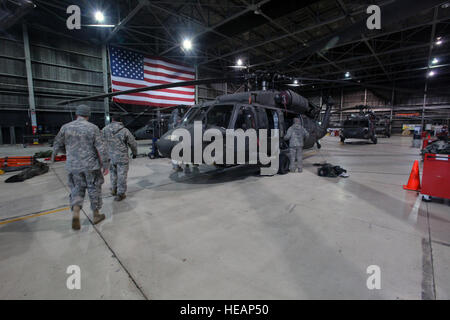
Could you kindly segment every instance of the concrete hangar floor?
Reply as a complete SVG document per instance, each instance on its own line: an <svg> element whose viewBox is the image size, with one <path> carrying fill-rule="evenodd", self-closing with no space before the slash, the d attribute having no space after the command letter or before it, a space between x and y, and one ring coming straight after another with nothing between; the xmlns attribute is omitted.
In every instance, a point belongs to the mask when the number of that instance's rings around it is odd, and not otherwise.
<svg viewBox="0 0 450 320"><path fill-rule="evenodd" d="M262 299L450 299L450 230L449 203L443 200L425 203L416 192L402 190L402 184L406 183L414 160L419 159L418 149L411 148L411 138L396 136L389 139L380 139L377 145L361 143L339 144L337 136L322 139L323 149L307 151L303 173L263 177L247 167L230 168L221 173L202 166L199 174L172 173L170 160L139 158L132 161L129 177L129 191L127 199L117 204L109 194L109 178L103 187L105 221L95 227L88 218L92 215L86 202L81 231L72 231L65 171L62 163L54 164L49 173L15 184L2 183L10 174L0 175L0 299ZM325 178L317 176L313 163L326 161L348 169L349 178ZM81 290L68 290L66 284L68 277L67 268L72 265L79 265L81 273ZM381 289L368 290L368 266L379 266L381 278ZM33 154L37 149L1 147L0 156L14 151ZM140 152L147 152L148 145L140 144Z"/></svg>

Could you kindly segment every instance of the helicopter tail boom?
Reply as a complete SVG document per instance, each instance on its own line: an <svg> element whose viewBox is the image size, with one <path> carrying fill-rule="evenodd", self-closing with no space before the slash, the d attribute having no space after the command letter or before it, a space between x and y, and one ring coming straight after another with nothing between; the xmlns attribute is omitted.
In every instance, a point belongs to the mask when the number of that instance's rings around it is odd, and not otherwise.
<svg viewBox="0 0 450 320"><path fill-rule="evenodd" d="M330 120L331 116L331 110L334 104L332 100L330 98L325 105L327 106L322 120L320 132L320 138L324 137L326 135Z"/></svg>

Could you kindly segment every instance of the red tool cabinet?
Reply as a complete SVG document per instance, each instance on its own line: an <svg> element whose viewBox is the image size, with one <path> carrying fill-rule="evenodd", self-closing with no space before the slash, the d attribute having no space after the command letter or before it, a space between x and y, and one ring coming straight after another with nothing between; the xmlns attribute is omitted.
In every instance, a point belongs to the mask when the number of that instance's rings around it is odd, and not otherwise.
<svg viewBox="0 0 450 320"><path fill-rule="evenodd" d="M440 154L425 154L424 159L421 194L428 196L442 198L450 199L450 155Z"/></svg>

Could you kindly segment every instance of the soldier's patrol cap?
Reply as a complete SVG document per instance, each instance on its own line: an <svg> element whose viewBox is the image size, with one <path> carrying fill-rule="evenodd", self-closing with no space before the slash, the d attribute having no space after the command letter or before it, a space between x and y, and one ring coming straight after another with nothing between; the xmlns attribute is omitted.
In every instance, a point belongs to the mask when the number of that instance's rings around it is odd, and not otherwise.
<svg viewBox="0 0 450 320"><path fill-rule="evenodd" d="M86 105L83 104L76 107L76 115L87 117L89 117L91 113L90 107Z"/></svg>

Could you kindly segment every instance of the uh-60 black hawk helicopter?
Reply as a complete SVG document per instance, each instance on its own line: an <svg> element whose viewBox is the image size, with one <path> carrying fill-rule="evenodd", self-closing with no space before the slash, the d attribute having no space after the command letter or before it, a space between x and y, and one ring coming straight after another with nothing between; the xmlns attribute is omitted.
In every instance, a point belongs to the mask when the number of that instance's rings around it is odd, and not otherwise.
<svg viewBox="0 0 450 320"><path fill-rule="evenodd" d="M343 144L346 139L363 139L372 141L376 145L378 141L378 136L382 135L389 138L391 134L391 126L389 118L377 116L370 106L362 105L351 107L346 109L342 109L342 111L359 109L359 113L351 113L343 123L340 134L340 140Z"/></svg>
<svg viewBox="0 0 450 320"><path fill-rule="evenodd" d="M348 116L346 120L344 120L340 133L340 140L343 144L346 139L362 139L371 140L375 144L377 144L377 131L376 129L378 120L375 114L370 108L371 107L361 105L349 108L350 109L360 109L359 113L354 113Z"/></svg>
<svg viewBox="0 0 450 320"><path fill-rule="evenodd" d="M225 138L226 129L242 130L254 129L258 134L257 138L259 139L259 129L266 129L270 140L271 130L279 129L279 173L283 174L288 172L289 167L288 146L283 137L295 117L300 117L302 124L309 134L304 143L304 149L312 148L315 144L320 148L320 139L326 134L330 117L330 113L333 103L330 98L326 104L325 113L321 116L321 107L313 104L305 98L291 90L264 89L266 90L255 90L219 96L214 101L192 107L183 119L179 127L169 130L157 143L159 152L166 157L171 157L172 150L178 142L178 136L174 140L172 133L179 128L183 128L189 131L193 136L194 130L194 122L201 121L204 130L211 128L219 129ZM245 144L246 164L249 158L249 146ZM236 142L234 148L232 152L236 152ZM223 158L227 157L224 151ZM204 143L203 148L208 144Z"/></svg>
<svg viewBox="0 0 450 320"><path fill-rule="evenodd" d="M259 136L259 129L267 129L268 141L271 136L271 130L279 129L279 168L278 173L282 174L287 173L289 169L288 144L283 138L287 130L295 117L299 117L304 127L309 132L304 144L304 149L308 149L314 146L321 147L319 140L326 135L330 117L331 109L334 104L331 98L325 100L325 111L322 113L322 106L317 106L299 94L287 88L295 79L274 73L257 72L228 78L197 80L167 84L118 92L71 100L70 103L87 100L98 99L117 95L176 87L215 83L234 82L244 82L246 86L256 88L252 90L219 96L215 100L191 107L182 120L179 126L162 135L157 144L159 154L170 159L172 150L180 141L172 138L172 132L178 128L185 128L194 138L194 122L201 121L204 130L211 128L216 128L222 131L225 136L226 129L254 129ZM245 160L249 159L247 142L245 148L246 155ZM192 152L192 163L194 163L194 152ZM271 144L268 142L269 150Z"/></svg>
<svg viewBox="0 0 450 320"><path fill-rule="evenodd" d="M169 108L173 110L169 113L161 114L160 116L150 120L142 127L134 131L133 134L137 140L152 139L160 139L162 135L172 128L181 121L181 119L190 107L183 105L180 105ZM169 109L168 107L163 109Z"/></svg>

